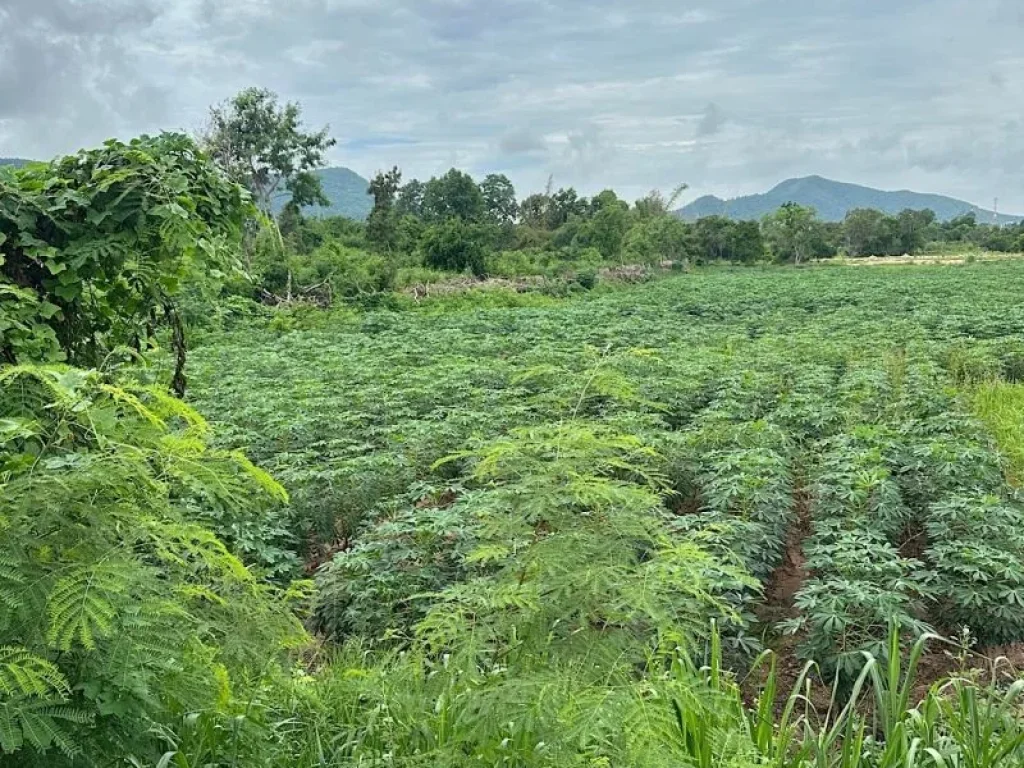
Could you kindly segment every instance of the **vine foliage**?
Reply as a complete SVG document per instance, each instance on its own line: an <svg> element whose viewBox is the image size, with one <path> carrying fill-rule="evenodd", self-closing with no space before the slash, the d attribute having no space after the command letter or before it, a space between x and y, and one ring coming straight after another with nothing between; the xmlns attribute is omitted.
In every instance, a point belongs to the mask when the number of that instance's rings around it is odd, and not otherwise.
<svg viewBox="0 0 1024 768"><path fill-rule="evenodd" d="M34 164L16 171L0 168L0 358L3 362L64 361L84 367L97 367L115 351L144 350L161 327L170 327L177 359L173 386L179 394L184 390L185 341L175 299L190 275L212 281L234 266L231 245L240 242L243 222L253 208L247 194L217 167L183 134L144 136L126 144L112 140L99 149L83 151L48 164Z"/></svg>

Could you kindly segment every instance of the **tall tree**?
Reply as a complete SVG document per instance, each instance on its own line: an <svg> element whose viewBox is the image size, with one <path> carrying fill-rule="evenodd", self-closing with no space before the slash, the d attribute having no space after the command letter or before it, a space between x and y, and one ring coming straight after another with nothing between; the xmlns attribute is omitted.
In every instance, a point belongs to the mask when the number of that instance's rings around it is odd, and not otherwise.
<svg viewBox="0 0 1024 768"><path fill-rule="evenodd" d="M424 183L416 179L412 179L400 188L396 201L396 212L402 216L410 215L419 217L423 217L423 202L425 187Z"/></svg>
<svg viewBox="0 0 1024 768"><path fill-rule="evenodd" d="M663 261L686 262L698 253L696 240L689 224L681 219L673 216L652 216L642 218L631 227L625 237L624 249L631 261L649 264L655 264Z"/></svg>
<svg viewBox="0 0 1024 768"><path fill-rule="evenodd" d="M905 209L897 215L899 233L900 251L907 253L914 253L920 250L928 240L929 233L933 226L936 218L935 212L930 209L918 210Z"/></svg>
<svg viewBox="0 0 1024 768"><path fill-rule="evenodd" d="M590 211L590 205L587 199L579 196L576 190L571 188L561 188L556 192L548 196L550 203L548 209L548 218L547 225L549 229L556 229L564 224L573 216L585 217Z"/></svg>
<svg viewBox="0 0 1024 768"><path fill-rule="evenodd" d="M524 225L538 229L547 228L551 203L551 197L542 193L535 193L530 195L522 201L519 207L521 221Z"/></svg>
<svg viewBox="0 0 1024 768"><path fill-rule="evenodd" d="M423 197L423 207L424 217L432 221L442 221L454 218L469 222L478 222L483 218L485 203L480 188L468 174L453 168L439 178L432 178L425 186Z"/></svg>
<svg viewBox="0 0 1024 768"><path fill-rule="evenodd" d="M813 208L802 206L793 202L788 202L764 218L763 225L764 235L776 259L793 262L797 264L814 255L816 241L819 237L818 227L819 221Z"/></svg>
<svg viewBox="0 0 1024 768"><path fill-rule="evenodd" d="M211 108L209 126L199 138L202 145L234 178L251 192L258 207L268 214L275 195L284 189L290 191L295 205L326 204L319 180L311 171L325 164L325 152L337 142L329 136L329 127L307 133L301 122L301 107L292 101L281 106L277 95L270 90L259 88L248 88L221 104Z"/></svg>
<svg viewBox="0 0 1024 768"><path fill-rule="evenodd" d="M845 216L843 222L843 238L846 251L850 256L881 255L882 251L881 247L883 224L885 214L878 210L866 208L852 209Z"/></svg>
<svg viewBox="0 0 1024 768"><path fill-rule="evenodd" d="M397 219L395 211L395 203L401 184L401 170L396 166L389 171L377 173L370 182L368 192L374 199L374 205L367 221L367 236L369 240L386 249L394 246L397 233Z"/></svg>
<svg viewBox="0 0 1024 768"><path fill-rule="evenodd" d="M634 208L634 215L641 219L665 215L671 213L683 192L689 187L686 183L681 183L674 188L670 196L666 198L660 190L654 189L644 197L636 201Z"/></svg>
<svg viewBox="0 0 1024 768"><path fill-rule="evenodd" d="M605 203L590 220L586 222L579 236L580 240L598 249L604 259L611 260L621 256L625 238L630 226L628 206L624 201L615 200L605 197Z"/></svg>
<svg viewBox="0 0 1024 768"><path fill-rule="evenodd" d="M588 207L591 215L595 215L604 209L611 207L617 207L623 210L628 210L629 206L627 202L620 199L614 191L610 189L606 189L591 199Z"/></svg>
<svg viewBox="0 0 1024 768"><path fill-rule="evenodd" d="M763 259L765 255L765 246L760 226L757 221L738 221L733 223L729 238L727 253L730 260L748 264Z"/></svg>
<svg viewBox="0 0 1024 768"><path fill-rule="evenodd" d="M518 216L518 206L512 182L504 174L488 174L480 186L484 201L484 209L486 217L496 224L512 224Z"/></svg>
<svg viewBox="0 0 1024 768"><path fill-rule="evenodd" d="M724 260L729 258L730 237L734 223L726 217L715 215L700 218L695 223L694 229L699 248L703 258L712 261Z"/></svg>

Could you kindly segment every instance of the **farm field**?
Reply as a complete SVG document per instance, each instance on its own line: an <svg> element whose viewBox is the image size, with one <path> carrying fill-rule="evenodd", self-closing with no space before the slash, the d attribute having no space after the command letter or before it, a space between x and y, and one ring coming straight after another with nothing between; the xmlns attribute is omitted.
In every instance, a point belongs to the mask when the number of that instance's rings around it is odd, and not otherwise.
<svg viewBox="0 0 1024 768"><path fill-rule="evenodd" d="M727 657L740 667L761 648L792 634L788 646L849 685L863 665L862 650L885 658L890 626L910 639L932 629L947 636L967 632L978 649L1024 640L1024 509L1007 477L1020 477L1024 364L1023 262L1010 261L954 267L714 269L564 300L529 297L511 308L428 301L416 310L340 314L306 329L246 328L215 337L193 353L191 398L230 447L242 448L291 492L291 506L255 525L239 526L236 545L280 576L303 569L317 581L316 625L338 640L409 637L425 624L456 636L484 593L505 600L505 621L534 614L537 594L545 595L544 613L562 611L567 628L603 610L624 612L641 593L656 613L678 598L690 603L674 615L700 626L717 611ZM621 548L660 547L677 568L697 568L708 582L708 594L673 596L665 573L622 573Z"/></svg>

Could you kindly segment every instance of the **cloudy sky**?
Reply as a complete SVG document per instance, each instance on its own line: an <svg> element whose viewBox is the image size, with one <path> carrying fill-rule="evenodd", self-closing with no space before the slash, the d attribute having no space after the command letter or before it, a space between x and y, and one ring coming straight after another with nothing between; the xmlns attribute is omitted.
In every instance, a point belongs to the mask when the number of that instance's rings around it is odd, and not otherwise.
<svg viewBox="0 0 1024 768"><path fill-rule="evenodd" d="M591 193L610 186L631 199L651 189L690 183L687 199L706 192L728 197L763 190L787 177L812 173L875 186L947 193L989 207L997 195L1003 211L1024 213L1024 0L400 0L0 0L0 155L45 158L104 140L166 129L191 130L201 125L208 106L251 84L265 86L302 103L310 125L329 123L338 143L329 160L367 175L397 163L408 177L429 177L455 165L475 173L506 172L522 194L542 187L547 179Z"/></svg>

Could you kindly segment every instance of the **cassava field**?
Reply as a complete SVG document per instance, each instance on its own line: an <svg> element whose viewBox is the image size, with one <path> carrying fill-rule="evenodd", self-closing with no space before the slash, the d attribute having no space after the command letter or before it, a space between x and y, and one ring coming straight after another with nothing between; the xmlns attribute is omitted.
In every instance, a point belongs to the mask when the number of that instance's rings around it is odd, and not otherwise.
<svg viewBox="0 0 1024 768"><path fill-rule="evenodd" d="M820 731L804 733L804 759L817 765L999 765L1020 759L1016 693L943 687L909 720L906 715L932 681L919 668L901 685L899 669L915 639L931 631L960 638L955 646L931 641L929 669L966 669L973 652L1011 653L1024 636L1024 507L1014 483L1024 468L1024 307L1020 301L1024 262L959 266L712 269L563 299L527 294L468 294L362 313L298 316L208 337L192 358L193 401L226 445L243 450L289 489L292 504L257 524L238 525L236 547L281 577L303 567L318 585L311 621L328 642L472 659L475 672L415 706L442 710L391 712L394 698L431 683L429 670L373 693L375 717L409 718L386 728L425 730L420 748L428 752L446 738L430 729L494 727L499 765L569 765L589 754L601 766L602 739L661 742L672 765L672 743L701 765L723 765L721 734L732 733L738 764L805 765L773 741L798 718L773 711L790 691L768 690L746 720L756 731L740 737L740 694L719 678L719 662L744 677L763 648L777 649L782 680L792 686L804 659L817 660L831 716L818 695ZM687 722L690 712L661 687L675 673L725 695L713 726ZM942 720L984 705L1007 732L953 736ZM711 676L654 657L677 645L700 665L713 618ZM873 673L876 701L866 722L841 708ZM974 736L995 752L971 759L953 741ZM871 753L872 734L888 738L891 763ZM624 684L629 671L650 666L647 683ZM559 726L567 730L557 746L538 735ZM608 724L620 718L644 719L623 730ZM742 684L756 692L763 669Z"/></svg>

